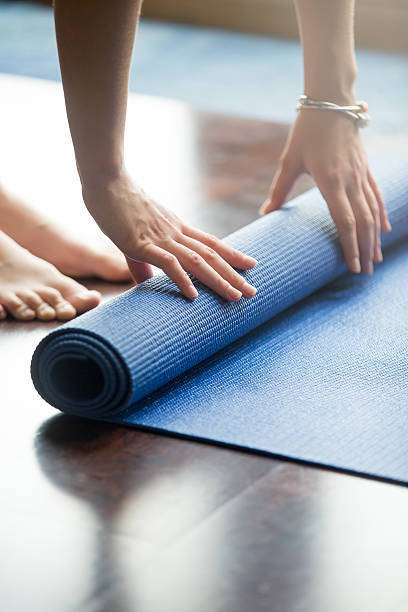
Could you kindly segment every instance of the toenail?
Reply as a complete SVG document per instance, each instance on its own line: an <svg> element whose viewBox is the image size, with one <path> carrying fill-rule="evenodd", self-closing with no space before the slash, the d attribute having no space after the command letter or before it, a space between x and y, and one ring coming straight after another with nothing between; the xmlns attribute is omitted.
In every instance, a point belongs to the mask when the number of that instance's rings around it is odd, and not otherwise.
<svg viewBox="0 0 408 612"><path fill-rule="evenodd" d="M55 313L54 309L49 306L45 305L41 305L38 309L38 312L43 315L55 315Z"/></svg>
<svg viewBox="0 0 408 612"><path fill-rule="evenodd" d="M36 313L31 309L27 307L19 307L17 311L21 316L27 317L31 317L35 316Z"/></svg>
<svg viewBox="0 0 408 612"><path fill-rule="evenodd" d="M59 306L59 309L63 311L70 311L74 310L74 308L71 304L67 303L66 303Z"/></svg>

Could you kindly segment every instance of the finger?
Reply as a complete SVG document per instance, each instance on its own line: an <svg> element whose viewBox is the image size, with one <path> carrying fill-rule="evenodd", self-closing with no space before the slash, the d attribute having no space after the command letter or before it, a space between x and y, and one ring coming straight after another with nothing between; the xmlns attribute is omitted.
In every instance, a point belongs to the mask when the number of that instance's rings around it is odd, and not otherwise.
<svg viewBox="0 0 408 612"><path fill-rule="evenodd" d="M358 242L359 246L362 271L367 274L372 274L373 270L374 249L376 241L375 236L375 222L372 213L361 188L356 186L348 192L349 198L354 214L356 221Z"/></svg>
<svg viewBox="0 0 408 612"><path fill-rule="evenodd" d="M241 292L235 288L211 267L206 262L200 255L181 244L177 242L174 242L168 246L169 251L174 254L185 271L193 275L205 285L229 301L238 301L242 296Z"/></svg>
<svg viewBox="0 0 408 612"><path fill-rule="evenodd" d="M138 285L153 276L153 271L151 267L148 263L136 261L126 256L125 257L130 271L133 278Z"/></svg>
<svg viewBox="0 0 408 612"><path fill-rule="evenodd" d="M266 214L282 207L297 177L297 173L294 167L293 167L284 161L280 166L276 174L275 175L270 188L270 194L269 196L262 205L260 209L260 214Z"/></svg>
<svg viewBox="0 0 408 612"><path fill-rule="evenodd" d="M367 180L367 182L363 186L364 195L372 213L375 225L375 241L373 261L377 263L381 262L383 259L381 248L381 225L380 218L379 209L376 198Z"/></svg>
<svg viewBox="0 0 408 612"><path fill-rule="evenodd" d="M361 266L356 226L356 222L354 214L345 190L338 188L334 188L329 185L318 185L327 204L334 222L338 231L339 239L348 268L355 273L361 273Z"/></svg>
<svg viewBox="0 0 408 612"><path fill-rule="evenodd" d="M256 259L244 254L210 234L189 226L183 226L183 234L200 242L217 252L224 260L232 266L239 269L245 270L253 268L257 263Z"/></svg>
<svg viewBox="0 0 408 612"><path fill-rule="evenodd" d="M156 245L151 244L146 247L144 251L145 256L148 258L150 263L162 269L177 286L185 297L191 300L195 299L199 295L191 280L183 269L175 255Z"/></svg>
<svg viewBox="0 0 408 612"><path fill-rule="evenodd" d="M389 221L385 203L384 199L376 181L373 176L370 170L368 170L368 180L372 190L373 191L378 203L380 218L381 226L381 230L385 232L391 231L391 225Z"/></svg>
<svg viewBox="0 0 408 612"><path fill-rule="evenodd" d="M242 293L244 297L249 298L253 297L256 293L256 289L247 282L244 277L237 272L226 262L221 257L216 251L198 241L184 235L183 235L176 241L199 254L204 260L210 266L221 276Z"/></svg>

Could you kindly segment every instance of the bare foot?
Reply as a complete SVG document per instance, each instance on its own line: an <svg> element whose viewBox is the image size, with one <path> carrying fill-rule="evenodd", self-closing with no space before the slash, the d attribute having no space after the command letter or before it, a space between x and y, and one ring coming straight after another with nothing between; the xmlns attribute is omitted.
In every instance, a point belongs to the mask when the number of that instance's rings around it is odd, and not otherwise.
<svg viewBox="0 0 408 612"><path fill-rule="evenodd" d="M38 212L32 209L17 197L10 193L0 186L0 229L33 254L53 264L62 272L67 275L77 277L84 277L95 276L108 281L121 282L127 282L132 280L125 258L119 250L103 235L88 244L84 241L78 241L72 233L64 230Z"/></svg>
<svg viewBox="0 0 408 612"><path fill-rule="evenodd" d="M39 319L45 321L56 319L66 321L98 305L101 295L95 291L89 291L83 285L59 272L53 265L33 255L19 245L7 235L0 231L0 319L5 319L8 313L18 320L28 320Z"/></svg>

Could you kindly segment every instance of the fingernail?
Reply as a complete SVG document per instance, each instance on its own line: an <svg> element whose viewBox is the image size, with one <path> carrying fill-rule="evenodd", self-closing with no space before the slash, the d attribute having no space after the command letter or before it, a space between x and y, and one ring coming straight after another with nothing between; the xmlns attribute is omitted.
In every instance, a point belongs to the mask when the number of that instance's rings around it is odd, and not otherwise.
<svg viewBox="0 0 408 612"><path fill-rule="evenodd" d="M387 219L386 224L386 231L389 232L392 230L392 227L389 221Z"/></svg>
<svg viewBox="0 0 408 612"><path fill-rule="evenodd" d="M243 291L250 297L252 297L257 293L257 289L249 284L247 283L245 283L243 287Z"/></svg>
<svg viewBox="0 0 408 612"><path fill-rule="evenodd" d="M257 260L249 256L246 256L245 259L245 264L250 266L253 267L258 264Z"/></svg>
<svg viewBox="0 0 408 612"><path fill-rule="evenodd" d="M350 270L355 273L358 274L361 272L361 266L359 258L356 257L352 259L352 260L350 263Z"/></svg>
<svg viewBox="0 0 408 612"><path fill-rule="evenodd" d="M196 299L198 297L198 293L194 286L189 289L189 298L192 299Z"/></svg>
<svg viewBox="0 0 408 612"><path fill-rule="evenodd" d="M232 300L237 301L242 297L242 293L236 289L232 287L228 290L228 295Z"/></svg>
<svg viewBox="0 0 408 612"><path fill-rule="evenodd" d="M383 257L381 249L377 249L376 252L376 261L377 263L381 263L383 261Z"/></svg>

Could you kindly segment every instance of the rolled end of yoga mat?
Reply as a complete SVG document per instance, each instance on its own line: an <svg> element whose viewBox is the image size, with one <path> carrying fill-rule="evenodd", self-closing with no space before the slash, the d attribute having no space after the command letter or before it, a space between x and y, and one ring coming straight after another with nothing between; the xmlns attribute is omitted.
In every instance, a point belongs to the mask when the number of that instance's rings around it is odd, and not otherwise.
<svg viewBox="0 0 408 612"><path fill-rule="evenodd" d="M110 419L177 376L347 271L335 229L325 202L317 189L312 189L289 203L281 210L265 216L227 237L225 241L258 260L258 266L242 274L259 290L254 298L228 303L198 282L194 282L200 294L194 302L187 301L168 278L162 274L150 279L97 308L60 327L44 338L34 353L31 370L35 387L45 400L60 410L92 418ZM383 235L383 246L387 247L408 234L408 165L406 159L388 159L375 160L372 168L384 196L393 232Z"/></svg>
<svg viewBox="0 0 408 612"><path fill-rule="evenodd" d="M72 329L67 333L58 331L46 337L37 348L32 361L31 372L34 383L38 391L49 403L63 411L98 417L108 416L127 403L131 384L131 376L126 363L112 345L104 342L102 338L85 331Z"/></svg>

